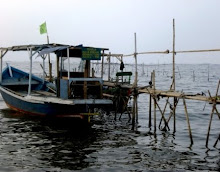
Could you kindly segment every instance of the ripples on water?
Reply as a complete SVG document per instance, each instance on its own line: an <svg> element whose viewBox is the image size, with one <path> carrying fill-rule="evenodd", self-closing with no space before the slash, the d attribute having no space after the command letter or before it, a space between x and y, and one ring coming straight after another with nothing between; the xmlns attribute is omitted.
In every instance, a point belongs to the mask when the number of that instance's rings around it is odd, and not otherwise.
<svg viewBox="0 0 220 172"><path fill-rule="evenodd" d="M204 102L186 100L188 109L194 142L191 147L182 101L179 102L177 109L177 132L173 134L172 119L169 124L171 130L166 132L157 130L157 135L154 135L152 131L148 127L148 95L140 95L138 100L139 110L139 122L136 131L131 131L131 126L125 113L120 121L113 121L114 115L106 116L103 112L102 116L95 118L92 128L83 128L80 126L73 126L73 121L65 120L53 120L44 118L28 117L9 110L6 106L1 97L0 102L0 171L74 171L76 170L85 171L183 171L189 170L220 171L220 142L215 149L213 145L220 131L220 122L214 114L209 144L209 149L205 148L205 143L211 109L212 107ZM198 93L205 92L209 89L214 96L220 74L219 65L212 65L212 72L210 72L210 81L207 83L207 65L179 65L179 69L181 76L177 72L177 89L187 92ZM159 89L168 89L171 82L170 76L171 76L170 65L148 67L148 71L156 70L156 87ZM139 83L146 86L149 81L149 73L139 77ZM165 97L159 101L162 108L164 104ZM192 70L195 70L195 81L193 81ZM168 108L165 115L168 116L169 110ZM142 69L138 68L140 74ZM159 124L159 117L156 123ZM160 116L159 111L156 115Z"/></svg>

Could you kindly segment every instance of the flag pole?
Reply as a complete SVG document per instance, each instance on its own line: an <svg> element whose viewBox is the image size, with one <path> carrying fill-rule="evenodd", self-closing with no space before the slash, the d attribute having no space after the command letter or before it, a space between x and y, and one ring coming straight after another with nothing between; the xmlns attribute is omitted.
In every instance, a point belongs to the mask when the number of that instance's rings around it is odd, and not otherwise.
<svg viewBox="0 0 220 172"><path fill-rule="evenodd" d="M49 69L49 80L51 83L52 79L52 64L50 60L50 53L48 53L48 57ZM49 44L49 40L48 29L47 32L47 44Z"/></svg>

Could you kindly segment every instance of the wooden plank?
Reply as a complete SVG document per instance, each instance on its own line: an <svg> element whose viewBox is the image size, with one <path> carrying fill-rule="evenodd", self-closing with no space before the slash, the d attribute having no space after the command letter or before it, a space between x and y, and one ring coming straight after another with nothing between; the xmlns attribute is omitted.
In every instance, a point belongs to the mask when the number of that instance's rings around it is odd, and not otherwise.
<svg viewBox="0 0 220 172"><path fill-rule="evenodd" d="M158 95L165 97L174 97L179 98L184 97L185 99L196 100L201 101L205 101L212 102L211 98L210 98L206 96L196 95L198 94L183 93L175 91L167 90L169 91L155 90L151 89L153 88L143 88L145 89L140 89L139 92L140 93L154 94L154 90L155 92L155 94ZM217 103L220 103L220 100L217 100Z"/></svg>
<svg viewBox="0 0 220 172"><path fill-rule="evenodd" d="M33 90L31 91L42 95L48 96L52 96L54 97L57 96L53 93L45 91L35 90Z"/></svg>

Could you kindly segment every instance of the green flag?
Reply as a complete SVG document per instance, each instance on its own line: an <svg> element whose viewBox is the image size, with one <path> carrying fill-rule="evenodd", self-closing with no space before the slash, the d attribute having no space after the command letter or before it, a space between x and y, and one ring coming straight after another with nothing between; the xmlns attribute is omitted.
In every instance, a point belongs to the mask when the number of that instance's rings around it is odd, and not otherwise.
<svg viewBox="0 0 220 172"><path fill-rule="evenodd" d="M44 23L40 25L40 34L48 33L47 32L46 21L45 23L44 21Z"/></svg>

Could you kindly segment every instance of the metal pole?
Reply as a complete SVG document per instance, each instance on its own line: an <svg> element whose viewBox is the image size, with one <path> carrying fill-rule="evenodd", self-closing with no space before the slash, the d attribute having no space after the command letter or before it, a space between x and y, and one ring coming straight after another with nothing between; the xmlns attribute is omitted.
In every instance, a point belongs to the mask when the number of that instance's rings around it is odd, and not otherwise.
<svg viewBox="0 0 220 172"><path fill-rule="evenodd" d="M29 96L31 93L31 88L32 74L32 48L29 49L28 47L29 56L30 60L30 64L29 75L29 81L28 94Z"/></svg>

